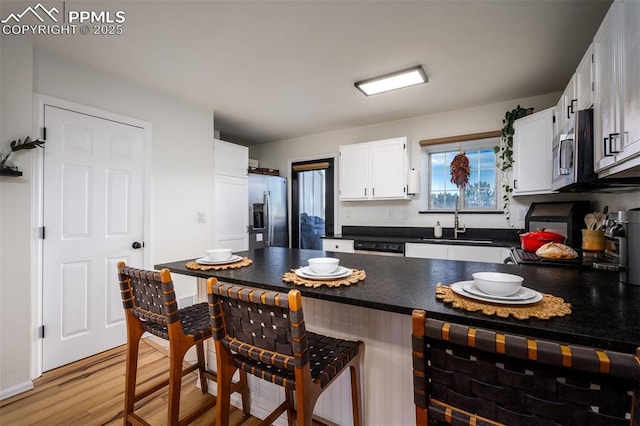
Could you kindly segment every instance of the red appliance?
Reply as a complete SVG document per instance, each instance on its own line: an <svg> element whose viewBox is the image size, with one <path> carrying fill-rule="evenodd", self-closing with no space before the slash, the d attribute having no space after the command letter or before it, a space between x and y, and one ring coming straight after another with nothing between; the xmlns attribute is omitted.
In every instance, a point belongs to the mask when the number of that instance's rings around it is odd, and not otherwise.
<svg viewBox="0 0 640 426"><path fill-rule="evenodd" d="M534 252L543 245L550 242L562 243L563 244L565 243L566 237L560 234L543 230L537 231L531 231L520 235L521 246L522 250L529 252Z"/></svg>

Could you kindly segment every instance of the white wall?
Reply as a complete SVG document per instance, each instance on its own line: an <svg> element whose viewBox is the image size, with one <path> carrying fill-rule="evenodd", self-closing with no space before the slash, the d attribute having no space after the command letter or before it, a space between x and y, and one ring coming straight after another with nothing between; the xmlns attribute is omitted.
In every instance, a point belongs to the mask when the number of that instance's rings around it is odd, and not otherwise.
<svg viewBox="0 0 640 426"><path fill-rule="evenodd" d="M152 126L150 235L147 241L147 267L162 262L197 257L213 244L213 223L197 223L197 212L203 211L209 219L213 216L213 112L206 109L195 106L45 51L33 48L31 43L14 39L6 42L2 37L2 141L32 134L33 109L32 104L33 92L40 93L149 122ZM31 324L31 262L32 172L29 153L20 157L19 165L25 173L21 179L0 178L0 226L1 238L0 305L0 358L0 399L32 378L29 364L36 324ZM196 293L195 279L174 276L178 296Z"/></svg>
<svg viewBox="0 0 640 426"><path fill-rule="evenodd" d="M0 177L0 399L7 392L15 393L29 388L31 384L29 375L30 369L30 349L34 329L31 324L31 274L31 243L32 239L31 222L32 190L32 151L23 151L14 156L14 162L23 173L23 177ZM0 40L0 150L10 149L9 142L16 139L23 139L27 136L32 136L33 96L33 82L32 73L33 65L32 42L25 38L13 38L2 36Z"/></svg>
<svg viewBox="0 0 640 426"><path fill-rule="evenodd" d="M428 115L402 120L317 134L250 147L250 157L260 160L260 167L279 169L282 176L291 177L286 163L292 159L321 154L332 154L337 152L340 145L364 142L406 135L409 141L411 166L423 172L419 144L420 140L498 130L502 128L502 120L506 112L514 108L519 104L523 107L532 107L539 111L556 105L560 94L553 93L528 98L506 101L460 110ZM337 233L344 225L367 226L392 226L433 227L438 220L445 227L453 227L453 214L419 214L422 194L418 194L410 200L394 201L338 202ZM510 204L513 225L517 228L524 228L524 220L518 220L519 214L523 216L532 201L591 200L599 209L607 203L612 211L640 206L640 192L623 195L580 194L537 196L521 196L513 198ZM509 228L504 214L461 214L460 221L468 227ZM390 210L394 218L386 219Z"/></svg>

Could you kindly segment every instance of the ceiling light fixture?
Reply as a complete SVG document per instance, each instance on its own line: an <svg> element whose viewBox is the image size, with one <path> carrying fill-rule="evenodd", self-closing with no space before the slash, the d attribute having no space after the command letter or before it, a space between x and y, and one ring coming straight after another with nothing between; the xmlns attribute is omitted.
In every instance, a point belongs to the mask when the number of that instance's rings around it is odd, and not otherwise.
<svg viewBox="0 0 640 426"><path fill-rule="evenodd" d="M428 81L427 75L421 65L420 65L403 70L391 73L381 76L361 81L355 83L355 87L367 96L424 83Z"/></svg>

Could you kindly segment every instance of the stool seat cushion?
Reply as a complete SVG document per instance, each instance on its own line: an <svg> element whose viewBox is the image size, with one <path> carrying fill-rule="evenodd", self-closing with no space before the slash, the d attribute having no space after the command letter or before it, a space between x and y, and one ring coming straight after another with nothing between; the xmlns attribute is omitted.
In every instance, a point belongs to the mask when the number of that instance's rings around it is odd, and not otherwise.
<svg viewBox="0 0 640 426"><path fill-rule="evenodd" d="M319 383L322 388L334 377L358 354L359 350L357 342L340 339L322 335L307 331L307 337L309 345L309 351L311 375L314 382ZM290 389L295 390L295 376L294 371L283 368L279 368L250 358L240 357L234 357L234 364L245 371L259 377Z"/></svg>
<svg viewBox="0 0 640 426"><path fill-rule="evenodd" d="M204 302L185 307L178 310L183 332L186 336L194 336L195 339L199 339L211 337L211 332L208 307L208 303ZM150 321L143 321L143 329L148 332L164 339L169 340L169 335L167 326Z"/></svg>

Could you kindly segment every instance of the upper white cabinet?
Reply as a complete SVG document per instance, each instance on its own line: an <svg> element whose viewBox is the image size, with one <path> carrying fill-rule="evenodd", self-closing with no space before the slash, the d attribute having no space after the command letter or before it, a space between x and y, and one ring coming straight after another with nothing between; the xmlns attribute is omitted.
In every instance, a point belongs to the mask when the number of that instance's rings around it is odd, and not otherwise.
<svg viewBox="0 0 640 426"><path fill-rule="evenodd" d="M339 146L340 155L339 164L339 200L344 201L408 199L407 190L407 181L408 153L406 137L396 138L357 144Z"/></svg>
<svg viewBox="0 0 640 426"><path fill-rule="evenodd" d="M640 152L640 66L640 24L640 2L632 0L618 0L612 4L595 37L593 45L594 63L594 155L595 169L603 176L623 171L633 166L639 165L640 161L637 157Z"/></svg>
<svg viewBox="0 0 640 426"><path fill-rule="evenodd" d="M582 110L590 108L593 104L593 45L590 45L579 64L575 74L575 86L577 102L577 109L574 113L578 110Z"/></svg>
<svg viewBox="0 0 640 426"><path fill-rule="evenodd" d="M559 116L556 117L559 121L560 130L566 127L565 126L573 117L577 110L577 89L576 85L577 81L577 75L574 73L561 96Z"/></svg>
<svg viewBox="0 0 640 426"><path fill-rule="evenodd" d="M352 144L339 147L339 196L340 200L366 200L370 198L371 192L369 181L370 171L369 144Z"/></svg>
<svg viewBox="0 0 640 426"><path fill-rule="evenodd" d="M640 153L640 3L636 0L626 0L621 2L622 14L622 55L621 59L622 87L622 126L624 133L622 152L619 156L620 161Z"/></svg>
<svg viewBox="0 0 640 426"><path fill-rule="evenodd" d="M248 173L248 147L214 139L214 173L221 175L242 177L246 177Z"/></svg>
<svg viewBox="0 0 640 426"><path fill-rule="evenodd" d="M521 118L514 122L513 159L513 195L545 194L553 192L551 189L552 145L554 133L554 114L555 108L550 108Z"/></svg>

